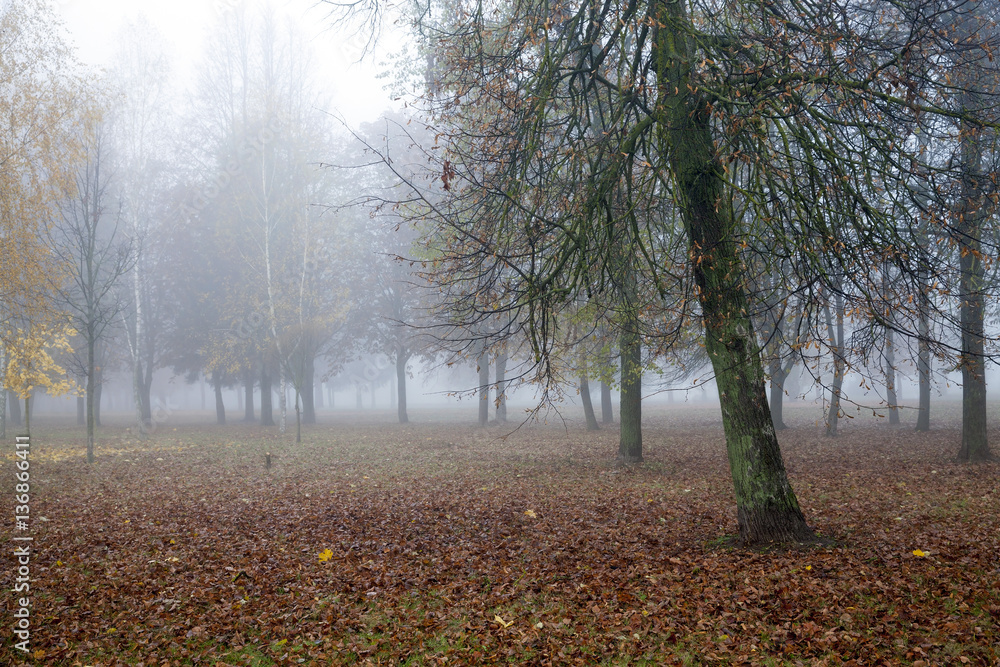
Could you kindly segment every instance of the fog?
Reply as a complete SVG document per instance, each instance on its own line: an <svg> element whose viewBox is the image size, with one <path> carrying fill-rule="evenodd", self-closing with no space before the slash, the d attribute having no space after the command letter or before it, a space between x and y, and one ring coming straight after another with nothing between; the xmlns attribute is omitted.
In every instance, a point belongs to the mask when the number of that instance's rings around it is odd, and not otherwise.
<svg viewBox="0 0 1000 667"><path fill-rule="evenodd" d="M257 420L283 428L301 410L305 423L335 418L339 410L395 410L399 420L420 419L421 410L465 407L483 423L550 408L578 415L592 403L617 416L622 395L638 393L645 405L720 401L703 333L702 307L688 261L690 250L674 204L654 182L626 208L599 202L632 228L575 230L579 220L594 215L583 181L559 175L580 169L602 179L601 163L530 168L494 190L485 183L518 159L503 154L511 129L502 118L492 130L476 109L462 67L446 73L441 62L460 53L428 42L418 15L386 14L375 26L359 13L350 20L329 3L225 1L141 5L110 2L58 2L54 14L64 22L46 38L71 44L61 94L69 102L58 128L65 172L56 180L43 241L57 276L45 287L57 315L45 334L64 343L54 360L75 385L67 396L63 386L41 381L34 389L38 414L85 413L75 395L86 396L97 414L137 414L148 426L176 411L202 411L220 421ZM745 259L749 318L765 369L758 382L774 385L770 400L804 401L832 411L877 410L917 401L921 353L933 358L922 379L939 398L959 395L962 334L947 289L919 313L906 289L893 290L891 270L872 274L885 290L877 304L846 274L801 276L791 261L770 265L767 243ZM604 119L563 140L585 144L607 130ZM743 216L757 221L769 218L745 196ZM607 248L584 252L603 233L612 241ZM479 99L485 106L496 89L487 86ZM824 250L831 267L844 258Z"/></svg>

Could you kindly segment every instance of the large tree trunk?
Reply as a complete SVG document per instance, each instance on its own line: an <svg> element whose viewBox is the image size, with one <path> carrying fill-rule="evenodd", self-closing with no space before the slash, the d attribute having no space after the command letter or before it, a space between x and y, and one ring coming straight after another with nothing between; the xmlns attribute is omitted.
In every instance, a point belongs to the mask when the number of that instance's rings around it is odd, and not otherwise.
<svg viewBox="0 0 1000 667"><path fill-rule="evenodd" d="M480 351L477 357L478 385L477 393L479 410L478 411L478 420L479 426L484 427L488 425L489 411L489 361L485 343L480 346Z"/></svg>
<svg viewBox="0 0 1000 667"><path fill-rule="evenodd" d="M596 431L600 429L594 409L590 392L589 380L585 372L580 377L580 384L579 388L582 401L588 431Z"/></svg>
<svg viewBox="0 0 1000 667"><path fill-rule="evenodd" d="M397 414L399 423L408 423L406 384L407 379L406 375L406 371L409 355L400 345L395 354L396 370Z"/></svg>
<svg viewBox="0 0 1000 667"><path fill-rule="evenodd" d="M767 402L764 370L753 326L736 236L738 221L724 187L729 177L717 158L711 127L711 101L699 96L689 78L693 54L688 52L687 37L680 29L660 28L655 39L659 98L657 108L662 110L660 137L667 149L692 260L692 268L705 327L705 344L718 384L729 462L736 498L740 540L744 545L815 539L813 532L807 525L787 477ZM688 24L684 4L657 0L658 19L663 26Z"/></svg>
<svg viewBox="0 0 1000 667"><path fill-rule="evenodd" d="M980 231L978 223L967 223L959 234L960 264L960 286L959 290L962 349L960 357L963 387L962 408L962 441L958 457L960 461L970 462L985 461L991 458L987 436L987 417L984 346L984 306L982 288L985 281L981 252ZM969 211L968 217L977 217L977 213Z"/></svg>
<svg viewBox="0 0 1000 667"><path fill-rule="evenodd" d="M304 361L305 366L304 371L304 376L299 390L301 401L301 407L302 423L309 424L316 424L316 416L314 396L315 360L311 357Z"/></svg>
<svg viewBox="0 0 1000 667"><path fill-rule="evenodd" d="M930 430L931 357L929 341L930 332L929 311L929 297L925 290L921 290L919 306L918 341L918 359L917 363L919 378L919 406L915 430L923 432Z"/></svg>
<svg viewBox="0 0 1000 667"><path fill-rule="evenodd" d="M826 313L827 325L833 346L834 374L831 390L831 399L828 411L826 434L829 437L836 437L838 433L838 426L841 409L841 398L846 369L844 330L844 303L842 295L837 294L835 298L836 320L836 327L828 307L826 307Z"/></svg>
<svg viewBox="0 0 1000 667"><path fill-rule="evenodd" d="M217 372L213 372L212 381L215 397L215 401L217 421L218 424L226 424L225 408L222 393L222 385L221 374Z"/></svg>
<svg viewBox="0 0 1000 667"><path fill-rule="evenodd" d="M606 381L602 379L600 389L602 416L601 423L608 424L613 423L613 408L611 390L610 384Z"/></svg>
<svg viewBox="0 0 1000 667"><path fill-rule="evenodd" d="M265 362L261 366L260 391L260 422L262 426L273 426L275 423L273 417L272 381Z"/></svg>
<svg viewBox="0 0 1000 667"><path fill-rule="evenodd" d="M506 367L508 358L506 352L500 352L497 357L496 362L496 409L495 416L497 423L505 423L507 419L506 388L507 388L506 375Z"/></svg>
<svg viewBox="0 0 1000 667"><path fill-rule="evenodd" d="M254 402L254 385L253 370L247 369L244 374L244 422L251 423L256 421Z"/></svg>

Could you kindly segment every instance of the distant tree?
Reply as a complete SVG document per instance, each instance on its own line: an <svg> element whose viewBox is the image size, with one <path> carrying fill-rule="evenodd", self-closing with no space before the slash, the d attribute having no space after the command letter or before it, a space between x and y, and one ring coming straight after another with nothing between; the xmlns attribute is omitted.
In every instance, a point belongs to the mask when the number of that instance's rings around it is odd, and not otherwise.
<svg viewBox="0 0 1000 667"><path fill-rule="evenodd" d="M116 164L111 155L107 124L93 110L82 117L79 138L85 152L74 182L59 207L60 220L46 236L50 251L65 269L53 276L52 289L62 307L71 314L73 327L78 332L85 350L79 363L85 381L87 461L93 464L98 393L101 377L99 358L100 349L119 325L128 303L123 293L123 283L135 262L134 245L122 229L120 204L114 193Z"/></svg>
<svg viewBox="0 0 1000 667"><path fill-rule="evenodd" d="M169 66L160 35L142 16L136 21L123 24L115 40L117 49L109 74L114 101L109 111L110 138L120 165L116 187L121 203L122 232L129 233L135 259L131 268L131 296L127 313L126 342L130 353L137 431L144 435L151 420L150 390L153 372L157 365L156 314L150 311L157 307L150 284L156 269L147 250L156 226L156 216L166 213L156 209L171 172L166 166L167 140L172 122L169 111L172 96L168 86Z"/></svg>

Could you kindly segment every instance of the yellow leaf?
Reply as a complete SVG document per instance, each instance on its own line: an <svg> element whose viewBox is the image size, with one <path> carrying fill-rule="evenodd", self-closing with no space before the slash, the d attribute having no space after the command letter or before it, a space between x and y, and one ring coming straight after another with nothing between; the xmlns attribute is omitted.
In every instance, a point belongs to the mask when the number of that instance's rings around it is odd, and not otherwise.
<svg viewBox="0 0 1000 667"><path fill-rule="evenodd" d="M537 515L533 510L529 509L524 512L524 514L530 518L537 518Z"/></svg>
<svg viewBox="0 0 1000 667"><path fill-rule="evenodd" d="M914 556L921 557L926 557L927 553L919 549L917 549L912 552Z"/></svg>
<svg viewBox="0 0 1000 667"><path fill-rule="evenodd" d="M509 622L504 621L499 615L495 615L494 621L500 625L505 628L509 627L513 625L513 621Z"/></svg>
<svg viewBox="0 0 1000 667"><path fill-rule="evenodd" d="M811 571L811 565L807 566L805 568L806 571Z"/></svg>
<svg viewBox="0 0 1000 667"><path fill-rule="evenodd" d="M328 561L333 557L333 552L328 548L319 554L319 561L324 562Z"/></svg>

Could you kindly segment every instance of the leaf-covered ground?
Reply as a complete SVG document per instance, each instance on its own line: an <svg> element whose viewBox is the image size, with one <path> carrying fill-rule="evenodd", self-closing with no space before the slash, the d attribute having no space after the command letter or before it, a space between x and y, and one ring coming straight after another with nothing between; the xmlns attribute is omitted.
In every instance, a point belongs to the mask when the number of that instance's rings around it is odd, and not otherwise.
<svg viewBox="0 0 1000 667"><path fill-rule="evenodd" d="M827 664L1000 665L1000 464L969 466L953 463L959 430L942 426L928 434L855 419L836 441L822 437L812 410L790 411L796 427L780 434L787 466L808 520L831 544L766 553L730 548L726 537L735 531L735 512L717 411L687 405L658 411L646 419L646 464L624 469L613 465L617 432L586 433L579 424L527 425L508 437L504 428L477 429L460 413L440 414L441 420L400 426L339 412L306 432L301 446L248 426L183 425L178 415L141 443L123 429L109 428L94 467L85 465L79 433L69 428L40 428L33 436L32 656L25 660L10 638L14 570L8 553L0 579L6 594L0 663L52 665L493 664ZM3 509L13 515L13 447L5 445ZM10 546L11 522L3 521L3 541ZM264 452L272 452L272 468L265 469Z"/></svg>

